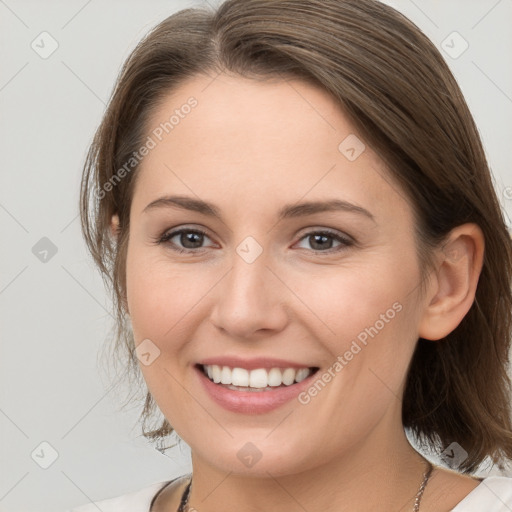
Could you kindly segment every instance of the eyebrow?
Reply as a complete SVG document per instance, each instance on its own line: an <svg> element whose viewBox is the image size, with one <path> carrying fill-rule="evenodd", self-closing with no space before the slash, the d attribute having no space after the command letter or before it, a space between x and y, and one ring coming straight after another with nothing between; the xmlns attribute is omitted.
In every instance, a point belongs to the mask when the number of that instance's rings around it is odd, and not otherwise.
<svg viewBox="0 0 512 512"><path fill-rule="evenodd" d="M375 222L375 218L369 211L362 207L343 200L335 199L320 201L311 201L286 205L279 210L278 215L278 220L298 217L310 215L318 213L336 211L343 211L361 214ZM211 217L216 217L222 221L222 216L219 209L211 203L185 196L163 196L151 202L144 208L143 213L160 208L178 208L199 213Z"/></svg>

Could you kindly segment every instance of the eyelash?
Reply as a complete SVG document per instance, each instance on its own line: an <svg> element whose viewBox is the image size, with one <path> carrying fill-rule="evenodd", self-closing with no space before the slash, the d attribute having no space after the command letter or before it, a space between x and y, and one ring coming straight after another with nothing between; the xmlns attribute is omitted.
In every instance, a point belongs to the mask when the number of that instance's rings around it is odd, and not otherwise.
<svg viewBox="0 0 512 512"><path fill-rule="evenodd" d="M186 253L190 254L194 253L198 254L204 252L204 248L192 249L183 249L170 242L172 238L183 233L192 233L205 236L209 238L207 233L200 229L193 229L183 228L178 230L165 233L155 239L155 244L160 245L169 242L169 247L174 251L178 253ZM310 249L314 252L320 254L331 254L342 250L355 244L354 241L335 232L332 232L328 230L321 230L319 231L312 231L305 234L299 241L314 235L320 235L329 237L334 239L342 244L337 248L333 248L325 250L316 250Z"/></svg>

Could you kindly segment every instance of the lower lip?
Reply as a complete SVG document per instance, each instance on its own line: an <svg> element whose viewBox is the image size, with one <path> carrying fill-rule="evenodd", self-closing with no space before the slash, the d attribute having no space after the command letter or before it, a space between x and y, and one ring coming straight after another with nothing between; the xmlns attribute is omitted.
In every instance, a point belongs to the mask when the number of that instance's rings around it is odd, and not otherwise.
<svg viewBox="0 0 512 512"><path fill-rule="evenodd" d="M259 414L271 411L281 406L295 398L304 390L309 386L313 378L317 372L315 372L299 383L296 383L289 386L281 386L271 390L258 392L244 391L236 391L216 384L207 377L200 368L195 367L194 369L197 373L202 384L209 395L217 404L230 411L239 413L250 414Z"/></svg>

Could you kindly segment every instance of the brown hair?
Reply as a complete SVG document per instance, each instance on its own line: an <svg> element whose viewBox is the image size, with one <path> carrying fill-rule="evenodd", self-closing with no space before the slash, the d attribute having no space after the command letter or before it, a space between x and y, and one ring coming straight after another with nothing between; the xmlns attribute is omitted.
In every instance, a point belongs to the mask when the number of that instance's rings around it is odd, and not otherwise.
<svg viewBox="0 0 512 512"><path fill-rule="evenodd" d="M466 222L478 223L485 237L484 263L472 307L456 329L441 341L419 340L410 364L403 398L402 421L420 444L438 451L456 440L469 455L457 469L473 473L487 456L503 470L503 462L512 458L510 381L506 373L509 353L512 307L511 287L512 259L511 242L496 194L477 128L458 85L438 50L412 22L395 10L374 0L227 0L215 11L207 9L185 9L160 22L138 45L123 66L102 121L87 155L82 182L80 204L82 228L86 243L107 284L112 287L116 312L115 353L124 345L131 370L140 375L132 333L126 318L125 264L129 226L129 214L137 167L121 180L116 173L145 141L148 118L162 99L187 78L210 72L227 72L255 79L293 77L311 81L334 96L366 143L380 156L412 205L416 219L418 253L425 276L430 264L431 249L441 244L451 229ZM144 436L155 439L171 433L172 428L165 418L160 428L147 433L144 425L156 407L148 391L142 416ZM110 236L109 223L116 212L121 220L117 241Z"/></svg>

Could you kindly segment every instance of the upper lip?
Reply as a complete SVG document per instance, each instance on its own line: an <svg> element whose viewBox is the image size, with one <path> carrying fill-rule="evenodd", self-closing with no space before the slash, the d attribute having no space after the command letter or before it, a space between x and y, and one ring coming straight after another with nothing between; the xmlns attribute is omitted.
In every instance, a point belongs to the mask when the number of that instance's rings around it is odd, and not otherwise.
<svg viewBox="0 0 512 512"><path fill-rule="evenodd" d="M249 370L261 368L313 368L313 366L309 364L300 363L286 360L268 357L262 357L247 359L234 356L220 356L207 358L197 363L199 365L211 365L226 366L232 368L243 368Z"/></svg>

